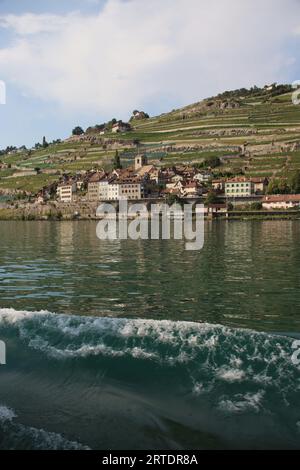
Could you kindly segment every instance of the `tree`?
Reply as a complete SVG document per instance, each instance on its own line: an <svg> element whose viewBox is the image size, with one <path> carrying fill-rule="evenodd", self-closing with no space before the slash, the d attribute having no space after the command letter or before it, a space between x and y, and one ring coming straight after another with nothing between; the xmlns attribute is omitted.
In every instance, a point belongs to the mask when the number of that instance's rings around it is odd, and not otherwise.
<svg viewBox="0 0 300 470"><path fill-rule="evenodd" d="M257 211L263 210L262 209L262 203L260 202L254 202L250 204L250 210Z"/></svg>
<svg viewBox="0 0 300 470"><path fill-rule="evenodd" d="M286 194L290 193L291 190L286 180L284 179L272 179L269 184L267 190L267 194Z"/></svg>
<svg viewBox="0 0 300 470"><path fill-rule="evenodd" d="M208 205L215 204L219 202L216 191L210 190L207 195L206 200L206 205Z"/></svg>
<svg viewBox="0 0 300 470"><path fill-rule="evenodd" d="M46 140L46 138L44 135L43 140L42 147L44 148L48 147L49 144L48 143Z"/></svg>
<svg viewBox="0 0 300 470"><path fill-rule="evenodd" d="M179 204L182 205L182 201L179 196L175 194L172 194L168 193L166 197L166 202L168 206L171 206L175 204Z"/></svg>
<svg viewBox="0 0 300 470"><path fill-rule="evenodd" d="M121 161L120 158L118 150L116 150L115 156L114 158L113 167L115 170L118 169L122 169Z"/></svg>
<svg viewBox="0 0 300 470"><path fill-rule="evenodd" d="M290 189L292 193L296 194L300 193L300 170L296 170L298 171L293 172L293 174L289 177L288 182Z"/></svg>
<svg viewBox="0 0 300 470"><path fill-rule="evenodd" d="M276 180L271 180L268 185L267 190L266 189L267 194L277 194L278 186L278 181Z"/></svg>
<svg viewBox="0 0 300 470"><path fill-rule="evenodd" d="M79 126L76 126L72 131L72 135L76 136L80 136L80 135L84 134L84 130Z"/></svg>
<svg viewBox="0 0 300 470"><path fill-rule="evenodd" d="M221 165L221 161L219 157L215 156L209 156L204 160L203 165L205 167L215 168Z"/></svg>

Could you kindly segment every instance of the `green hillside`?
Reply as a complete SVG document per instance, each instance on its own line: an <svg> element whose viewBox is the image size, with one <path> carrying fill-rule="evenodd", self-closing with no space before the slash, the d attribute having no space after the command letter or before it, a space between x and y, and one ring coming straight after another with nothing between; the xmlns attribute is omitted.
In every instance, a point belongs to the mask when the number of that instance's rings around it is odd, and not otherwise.
<svg viewBox="0 0 300 470"><path fill-rule="evenodd" d="M300 169L300 107L292 104L292 89L288 86L275 86L271 89L257 89L232 91L159 116L147 119L131 120L132 131L116 134L108 131L101 135L97 129L90 129L88 134L81 136L82 141L66 141L35 150L20 150L0 155L0 190L26 190L34 193L47 184L59 178L59 174L70 173L102 167L109 169L117 148L124 165L129 164L138 151L146 154L149 160L163 166L172 165L176 163L197 163L204 168L211 167L216 177L239 174L285 178L295 170ZM40 169L41 173L35 176L18 176L18 172L27 170Z"/></svg>

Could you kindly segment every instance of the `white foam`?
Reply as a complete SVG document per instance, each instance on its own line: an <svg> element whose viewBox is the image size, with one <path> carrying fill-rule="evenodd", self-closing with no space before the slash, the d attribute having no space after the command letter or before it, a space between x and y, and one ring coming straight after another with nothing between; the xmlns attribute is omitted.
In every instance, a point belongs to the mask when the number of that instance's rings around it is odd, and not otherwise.
<svg viewBox="0 0 300 470"><path fill-rule="evenodd" d="M255 412L259 412L262 406L262 402L265 392L261 390L255 393L238 394L234 396L234 399L222 398L219 403L219 407L222 411L232 413Z"/></svg>
<svg viewBox="0 0 300 470"><path fill-rule="evenodd" d="M15 418L17 417L15 413L12 409L2 405L0 405L0 422L3 423L8 421L10 422Z"/></svg>
<svg viewBox="0 0 300 470"><path fill-rule="evenodd" d="M231 369L223 368L218 371L217 372L217 376L221 379L230 382L242 381L245 377L245 375L246 375L244 371L239 369Z"/></svg>
<svg viewBox="0 0 300 470"><path fill-rule="evenodd" d="M39 429L22 425L18 425L16 429L14 434L18 436L18 434L21 441L25 437L31 441L34 450L90 450L90 448L76 441L71 441L63 437L61 434L47 431L43 429Z"/></svg>
<svg viewBox="0 0 300 470"><path fill-rule="evenodd" d="M38 314L41 315L46 315L50 313L47 311L32 312L30 311L18 311L14 309L10 308L4 308L0 309L0 323L16 324L17 323L26 319L32 318Z"/></svg>
<svg viewBox="0 0 300 470"><path fill-rule="evenodd" d="M12 309L0 309L0 327L11 326L17 329L21 338L30 348L40 351L57 360L95 356L102 356L114 358L131 357L135 359L154 361L173 367L179 365L193 366L189 372L192 382L203 382L206 386L216 380L221 380L228 384L245 380L267 386L269 382L268 368L270 363L277 372L272 378L273 384L282 389L293 384L293 365L290 359L291 338L274 336L249 330L229 328L221 325L165 320L130 319L103 317L96 317L56 314L46 311L37 312L19 311Z"/></svg>
<svg viewBox="0 0 300 470"><path fill-rule="evenodd" d="M31 447L35 449L66 450L78 450L76 449L85 450L89 450L89 447L85 446L78 442L74 441L70 441L62 436L61 434L53 432L49 432L43 429L39 429L21 424L14 421L17 417L17 415L14 410L4 405L0 405L0 424L4 426L5 432L9 436L10 432L12 433L12 437L16 442L17 447L19 442L22 443L26 439L31 442Z"/></svg>

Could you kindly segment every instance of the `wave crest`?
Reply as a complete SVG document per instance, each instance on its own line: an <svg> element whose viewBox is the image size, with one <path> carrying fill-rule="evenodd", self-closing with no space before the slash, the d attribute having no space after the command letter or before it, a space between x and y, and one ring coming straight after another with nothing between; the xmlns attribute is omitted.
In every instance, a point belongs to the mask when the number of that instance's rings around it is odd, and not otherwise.
<svg viewBox="0 0 300 470"><path fill-rule="evenodd" d="M169 374L176 386L180 383L187 387L192 397L200 399L209 392L214 397L219 409L244 410L258 406L253 398L260 396L260 407L268 398L268 392L272 398L272 407L276 407L296 401L297 386L300 376L300 371L291 361L293 339L288 337L201 323L115 318L89 317L56 314L45 311L39 312L17 311L13 309L0 309L0 329L18 336L29 348L43 353L51 360L68 361L76 359L82 361L95 361L101 367L104 361L113 361L114 367L106 366L113 374L123 370L134 375L138 364L147 362L148 366L159 367L166 372L176 368L176 376ZM246 390L241 399L240 385ZM238 397L233 403L232 396ZM160 374L159 380L164 381Z"/></svg>

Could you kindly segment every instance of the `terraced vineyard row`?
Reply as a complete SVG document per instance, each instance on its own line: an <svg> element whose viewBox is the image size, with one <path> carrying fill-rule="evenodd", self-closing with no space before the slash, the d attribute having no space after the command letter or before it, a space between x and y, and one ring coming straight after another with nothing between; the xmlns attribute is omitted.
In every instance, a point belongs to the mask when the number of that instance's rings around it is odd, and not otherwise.
<svg viewBox="0 0 300 470"><path fill-rule="evenodd" d="M204 166L210 166L210 160L215 157L220 158L220 164L213 168L215 176L226 174L243 174L253 176L286 177L293 171L300 170L300 106L295 106L292 102L292 93L277 95L262 90L253 95L241 96L232 91L234 99L218 97L207 100L155 117L132 122L132 131L120 134L105 132L105 135L95 134L92 140L88 138L77 141L73 139L50 145L46 148L7 154L1 157L0 176L0 189L25 189L36 190L57 177L56 173L74 173L101 167L110 168L117 148L125 166L130 164L137 152L145 153L150 161L154 161L159 165L171 165L179 163L198 163ZM35 176L24 176L16 177L16 173L39 168L43 173Z"/></svg>

